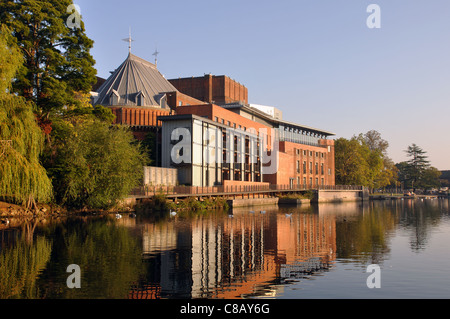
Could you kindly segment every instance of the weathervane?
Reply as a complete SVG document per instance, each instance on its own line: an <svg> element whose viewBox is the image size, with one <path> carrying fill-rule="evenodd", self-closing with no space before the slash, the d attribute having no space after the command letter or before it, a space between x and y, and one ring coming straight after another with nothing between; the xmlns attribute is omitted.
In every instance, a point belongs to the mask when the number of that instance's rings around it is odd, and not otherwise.
<svg viewBox="0 0 450 319"><path fill-rule="evenodd" d="M134 42L134 41L131 36L131 28L130 26L129 33L129 37L125 39L122 40L129 43L129 53L131 53L131 43Z"/></svg>
<svg viewBox="0 0 450 319"><path fill-rule="evenodd" d="M155 66L157 66L157 57L160 52L159 53L156 47L155 53L154 51L153 56L155 56Z"/></svg>

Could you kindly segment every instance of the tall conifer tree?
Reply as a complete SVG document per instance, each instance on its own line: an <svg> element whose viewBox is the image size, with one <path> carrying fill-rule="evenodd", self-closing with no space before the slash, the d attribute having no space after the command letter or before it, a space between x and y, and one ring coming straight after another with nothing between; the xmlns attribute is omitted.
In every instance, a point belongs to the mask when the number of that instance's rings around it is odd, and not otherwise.
<svg viewBox="0 0 450 319"><path fill-rule="evenodd" d="M86 36L83 22L80 18L75 27L68 23L74 11L70 11L72 0L14 0L14 1L0 1L0 22L12 29L12 35L16 38L24 59L24 64L17 75L13 87L13 91L26 99L35 103L40 118L44 120L48 118L49 113L69 105L75 105L80 102L76 97L77 93L88 93L95 82L96 71L93 66L95 62L90 52L94 42Z"/></svg>
<svg viewBox="0 0 450 319"><path fill-rule="evenodd" d="M410 181L413 189L419 186L420 181L422 180L426 172L430 167L430 163L427 156L425 151L416 144L411 144L405 151L410 159L407 162L407 174Z"/></svg>

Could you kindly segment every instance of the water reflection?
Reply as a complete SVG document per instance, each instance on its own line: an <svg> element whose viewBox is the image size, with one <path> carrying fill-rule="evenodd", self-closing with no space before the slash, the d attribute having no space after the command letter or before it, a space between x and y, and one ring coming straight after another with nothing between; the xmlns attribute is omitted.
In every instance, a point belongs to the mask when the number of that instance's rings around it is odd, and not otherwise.
<svg viewBox="0 0 450 319"><path fill-rule="evenodd" d="M336 268L337 263L381 264L391 257L391 240L398 232L407 233L411 250L420 252L427 249L432 232L449 219L449 200L408 201L381 201L377 202L306 205L297 208L281 207L264 208L265 212L235 209L232 216L220 212L197 215L171 217L167 215L133 218L126 216L118 220L112 217L90 217L40 221L1 231L0 270L0 298L124 298L149 299L172 298L221 298L278 297L288 285L308 276L325 275ZM82 270L82 289L68 289L66 285L67 274L66 269L69 264L78 264Z"/></svg>
<svg viewBox="0 0 450 319"><path fill-rule="evenodd" d="M279 279L281 273L284 280L301 272L309 272L328 267L334 256L336 248L335 224L332 219L318 214L316 207L300 208L289 218L277 208L267 209L265 215L259 212L251 213L247 210L235 210L231 219L227 214L197 217L190 219L177 219L162 225L148 224L143 226L143 252L150 269L149 286L134 291L132 295L138 298L142 297L167 298L171 297L186 298L234 298L253 293L254 289L264 291L264 295L273 293L264 289L264 285Z"/></svg>
<svg viewBox="0 0 450 319"><path fill-rule="evenodd" d="M143 269L141 263L142 249L140 240L125 227L116 225L108 218L76 218L62 221L47 221L37 227L30 227L29 222L25 223L19 230L3 231L0 258L0 298L18 298L35 299L46 298L53 299L62 298L66 299L77 298L127 298L131 285L138 281ZM66 283L69 274L65 271L70 264L76 264L81 267L82 279L82 289L68 289Z"/></svg>

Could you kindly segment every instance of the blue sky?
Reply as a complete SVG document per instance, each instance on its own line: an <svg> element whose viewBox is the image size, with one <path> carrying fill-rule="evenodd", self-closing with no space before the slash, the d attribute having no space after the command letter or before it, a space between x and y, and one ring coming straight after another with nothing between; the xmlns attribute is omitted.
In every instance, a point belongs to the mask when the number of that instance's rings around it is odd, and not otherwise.
<svg viewBox="0 0 450 319"><path fill-rule="evenodd" d="M349 137L375 129L390 143L389 155L396 162L407 160L404 150L414 142L427 151L432 165L442 170L450 168L450 1L446 0L320 0L273 1L233 0L226 1L202 0L177 1L111 0L74 0L80 7L87 34L95 43L92 53L95 59L99 77L108 77L110 72L122 63L128 53L127 43L120 40L127 37L131 26L133 40L132 53L153 62L153 53L158 47L158 70L168 78L199 76L209 73L216 75L226 75L248 87L250 103L276 106L282 110L285 119L337 133L335 137ZM366 22L370 14L366 10L371 3L378 4L381 9L381 29L368 29Z"/></svg>

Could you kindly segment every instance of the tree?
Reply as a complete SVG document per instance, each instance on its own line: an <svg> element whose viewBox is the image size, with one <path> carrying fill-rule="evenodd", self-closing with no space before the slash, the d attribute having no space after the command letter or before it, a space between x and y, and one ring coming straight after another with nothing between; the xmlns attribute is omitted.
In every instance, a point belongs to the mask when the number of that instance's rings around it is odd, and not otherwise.
<svg viewBox="0 0 450 319"><path fill-rule="evenodd" d="M358 138L361 144L365 144L370 150L369 165L371 172L373 184L373 188L382 188L389 185L395 184L397 180L397 170L392 159L389 158L387 151L389 147L388 141L384 140L379 132L375 130L371 130L364 134L360 134Z"/></svg>
<svg viewBox="0 0 450 319"><path fill-rule="evenodd" d="M129 195L132 189L140 184L143 174L143 166L147 163L148 159L145 155L129 130L122 126L115 126L111 127L109 123L97 120L72 124L62 121L55 126L55 133L60 137L59 146L52 164L48 170L54 181L55 198L61 204L69 207L81 209L106 209L114 207L120 200Z"/></svg>
<svg viewBox="0 0 450 319"><path fill-rule="evenodd" d="M156 165L157 161L157 149L158 145L156 135L154 132L149 132L145 137L144 142L143 140L142 145L145 147L150 160L149 164Z"/></svg>
<svg viewBox="0 0 450 319"><path fill-rule="evenodd" d="M418 182L422 179L425 172L430 166L430 164L427 158L425 151L415 144L410 145L405 151L410 159L407 162L407 171L408 177L411 182L411 187L414 189L419 186Z"/></svg>
<svg viewBox="0 0 450 319"><path fill-rule="evenodd" d="M425 170L420 183L419 186L423 188L424 189L428 189L439 188L441 185L440 178L442 174L437 168L433 167L430 167Z"/></svg>
<svg viewBox="0 0 450 319"><path fill-rule="evenodd" d="M52 188L50 180L40 162L39 158L44 146L44 136L37 123L33 111L33 104L20 97L10 93L11 81L22 62L21 54L6 26L2 25L0 31L0 57L1 61L0 74L0 197L31 208L36 201L47 202L52 198Z"/></svg>
<svg viewBox="0 0 450 319"><path fill-rule="evenodd" d="M93 66L95 62L89 52L93 45L93 41L86 36L83 21L80 21L79 28L70 28L65 24L70 14L66 11L73 1L69 0L15 0L15 1L0 1L0 23L10 28L24 58L24 64L17 75L13 87L13 91L27 100L33 102L37 107L36 113L45 121L51 111L57 111L68 105L75 105L79 103L75 96L77 92L88 93L95 82L96 71Z"/></svg>
<svg viewBox="0 0 450 319"><path fill-rule="evenodd" d="M371 130L364 134L359 134L359 139L365 142L368 147L371 151L378 151L385 156L387 156L387 150L389 147L389 143L385 140L381 138L381 134L377 131L375 130Z"/></svg>
<svg viewBox="0 0 450 319"><path fill-rule="evenodd" d="M392 161L387 155L387 150L389 143L381 138L381 134L374 130L356 136L349 140L342 138L338 139L335 144L336 168L336 181L338 184L351 185L359 185L374 188L381 188L390 184L395 180L396 174L396 170Z"/></svg>
<svg viewBox="0 0 450 319"><path fill-rule="evenodd" d="M399 171L399 181L403 183L406 188L411 188L415 191L417 188L424 189L428 189L440 186L439 177L441 176L441 172L437 169L431 166L425 151L416 144L412 144L405 151L410 160L396 164Z"/></svg>
<svg viewBox="0 0 450 319"><path fill-rule="evenodd" d="M367 185L367 179L369 168L361 149L361 145L356 138L352 138L350 141L344 138L340 138L335 141L335 156L336 178L336 183L343 185Z"/></svg>

